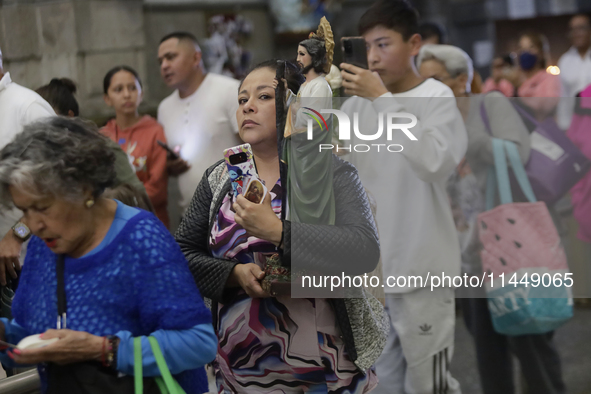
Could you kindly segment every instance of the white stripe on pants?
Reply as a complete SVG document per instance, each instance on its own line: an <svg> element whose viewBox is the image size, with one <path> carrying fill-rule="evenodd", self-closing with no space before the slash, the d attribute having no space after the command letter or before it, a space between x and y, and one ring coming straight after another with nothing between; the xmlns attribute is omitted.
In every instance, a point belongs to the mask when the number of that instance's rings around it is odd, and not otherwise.
<svg viewBox="0 0 591 394"><path fill-rule="evenodd" d="M386 308L391 322L390 333L384 351L376 363L376 371L380 382L373 394L462 394L458 382L451 375L448 369L453 356L455 320L455 302L453 289L443 288L432 291L428 289L420 289L409 293L399 294L386 294Z"/></svg>

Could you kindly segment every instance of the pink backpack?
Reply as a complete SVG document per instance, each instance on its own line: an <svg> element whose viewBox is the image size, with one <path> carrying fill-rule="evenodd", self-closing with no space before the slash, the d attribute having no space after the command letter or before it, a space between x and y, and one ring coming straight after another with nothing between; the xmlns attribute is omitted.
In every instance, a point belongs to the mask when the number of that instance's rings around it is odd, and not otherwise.
<svg viewBox="0 0 591 394"><path fill-rule="evenodd" d="M586 157L591 159L591 84L585 89L579 95L571 124L566 134ZM583 241L591 243L591 172L589 172L571 189L573 210L573 215L579 225L579 230L577 236Z"/></svg>

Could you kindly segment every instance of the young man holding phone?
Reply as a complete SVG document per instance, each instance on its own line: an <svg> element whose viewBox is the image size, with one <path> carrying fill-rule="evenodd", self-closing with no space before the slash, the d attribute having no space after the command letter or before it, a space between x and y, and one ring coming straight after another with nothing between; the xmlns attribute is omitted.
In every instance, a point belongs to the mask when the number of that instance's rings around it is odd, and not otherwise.
<svg viewBox="0 0 591 394"><path fill-rule="evenodd" d="M454 289L449 287L430 289L429 284L419 285L385 280L391 278L419 276L425 281L428 275L460 275L460 249L445 187L446 181L465 154L467 143L466 131L451 90L444 84L433 79L424 80L417 75L412 63L421 46L421 37L418 33L418 14L406 0L382 0L373 4L359 21L359 32L366 41L369 70L347 64L341 64L345 93L357 96L347 100L341 108L352 120L354 112L359 114L359 131L366 136L375 134L378 127L378 116L401 112L413 114L417 119L416 125L408 128L417 140L411 140L399 130L393 130L390 140L383 139L386 144L398 143L404 149L397 154L383 150L373 153L356 153L350 158L358 169L363 184L376 199L377 204L386 304L391 324L389 338L383 353L375 365L380 384L374 393L405 393L409 394L460 393L459 383L451 376L448 368L453 354L455 320ZM360 141L358 136L352 136L351 146L356 142L367 144L383 141Z"/></svg>

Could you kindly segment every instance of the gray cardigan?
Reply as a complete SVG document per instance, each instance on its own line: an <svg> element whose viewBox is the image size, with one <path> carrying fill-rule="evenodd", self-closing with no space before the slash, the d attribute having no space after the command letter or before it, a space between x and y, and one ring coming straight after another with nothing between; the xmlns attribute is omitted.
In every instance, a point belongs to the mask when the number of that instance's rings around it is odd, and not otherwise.
<svg viewBox="0 0 591 394"><path fill-rule="evenodd" d="M486 184L486 176L488 167L494 164L492 148L492 137L512 141L516 144L523 163L528 162L530 151L530 133L508 98L499 92L492 92L484 95L476 95L469 98L470 102L469 112L465 123L468 136L468 146L466 158L483 191ZM481 105L483 101L487 113L493 137L487 131L481 116Z"/></svg>
<svg viewBox="0 0 591 394"><path fill-rule="evenodd" d="M458 231L460 243L462 260L462 270L469 274L478 274L482 272L480 256L481 246L478 236L478 229L475 223L476 215L484 210L484 200L488 168L495 163L492 148L492 137L512 141L517 145L523 164L529 159L530 147L530 138L528 130L509 100L499 92L492 92L485 95L478 95L457 100L467 100L469 108L465 121L468 138L468 148L466 154L466 159L475 178L465 181L458 190L460 194L456 194L456 189L459 185L459 173L451 178L448 187L452 201L458 203L462 212L464 204L469 212L467 219L472 224ZM481 114L481 107L483 103L488 117L492 135L488 132ZM467 103L459 101L459 105Z"/></svg>
<svg viewBox="0 0 591 394"><path fill-rule="evenodd" d="M354 167L333 155L333 184L335 192L337 220L334 226L313 225L284 221L284 245L282 253L282 265L290 266L292 261L305 262L314 269L320 269L324 272L345 273L349 275L361 275L374 269L379 259L379 245L375 223L365 192ZM175 237L189 264L190 269L202 295L212 300L213 327L217 329L217 303L230 303L236 294L236 289L226 288L227 279L237 262L213 257L208 242L215 216L219 209L225 195L230 189L230 181L224 162L220 161L207 170L180 225ZM334 310L348 356L363 374L375 362L384 348L389 328L389 321L380 302L362 289L350 289L349 297L328 299Z"/></svg>

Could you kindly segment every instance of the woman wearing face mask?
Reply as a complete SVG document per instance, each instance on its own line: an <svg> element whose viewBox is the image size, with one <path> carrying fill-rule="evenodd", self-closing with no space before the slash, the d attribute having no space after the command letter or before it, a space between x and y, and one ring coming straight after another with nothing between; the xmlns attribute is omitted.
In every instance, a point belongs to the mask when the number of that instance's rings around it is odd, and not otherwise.
<svg viewBox="0 0 591 394"><path fill-rule="evenodd" d="M553 113L558 103L561 92L560 80L558 76L550 74L546 70L549 59L549 45L545 36L539 33L529 32L522 35L519 41L520 52L519 53L519 66L522 73L522 82L517 92L523 104L531 109L538 119L542 120Z"/></svg>
<svg viewBox="0 0 591 394"><path fill-rule="evenodd" d="M163 128L155 119L148 115L140 116L138 110L143 97L141 81L136 71L127 66L117 66L108 72L103 80L104 98L107 105L114 108L116 116L112 119L101 129L102 133L118 144L127 154L130 163L134 169L137 176L143 184L154 208L156 216L168 227L169 223L167 208L167 191L168 177L166 167L167 152L157 145L157 141L166 142Z"/></svg>
<svg viewBox="0 0 591 394"><path fill-rule="evenodd" d="M418 55L417 66L422 77L438 79L450 87L457 99L457 104L463 116L468 134L468 145L466 160L450 178L448 188L453 205L457 207L458 217L464 221L457 226L462 254L462 268L465 274L479 276L483 273L480 257L482 246L478 238L477 215L485 210L484 197L488 169L494 162L492 146L492 137L510 141L517 145L523 164L529 159L530 149L529 133L517 112L508 99L499 92L492 92L485 95L472 95L469 88L473 72L472 60L462 49L448 45L424 45ZM466 326L473 337L476 349L476 358L483 394L514 394L516 390L513 374L513 355L515 355L531 393L557 394L566 392L560 366L560 357L553 342L553 332L542 334L511 336L499 334L494 330L484 288L472 288L462 293L460 301ZM481 113L483 109L488 118L488 128Z"/></svg>

